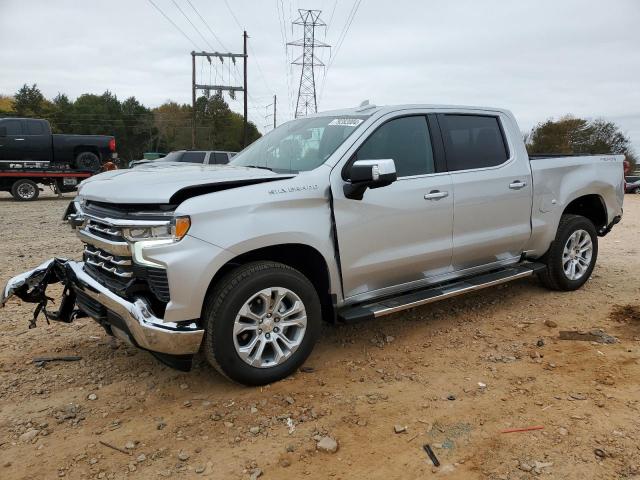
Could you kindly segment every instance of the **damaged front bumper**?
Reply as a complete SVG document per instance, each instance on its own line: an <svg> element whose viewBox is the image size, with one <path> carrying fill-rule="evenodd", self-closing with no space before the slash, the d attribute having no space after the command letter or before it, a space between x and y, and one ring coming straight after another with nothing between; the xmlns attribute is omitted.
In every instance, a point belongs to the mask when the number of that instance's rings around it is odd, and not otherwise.
<svg viewBox="0 0 640 480"><path fill-rule="evenodd" d="M194 322L165 322L153 314L145 300L140 297L131 302L118 296L96 281L83 270L84 263L62 259L54 258L29 271L12 278L1 292L0 303L3 307L7 299L14 295L27 302L38 304L30 328L34 326L38 313L43 312L47 320L70 322L76 317L89 316L98 322L111 334L138 347L154 353L175 356L194 355L199 349L205 332ZM49 299L46 295L47 285L61 281L65 288L60 308L57 312L50 312L45 308Z"/></svg>

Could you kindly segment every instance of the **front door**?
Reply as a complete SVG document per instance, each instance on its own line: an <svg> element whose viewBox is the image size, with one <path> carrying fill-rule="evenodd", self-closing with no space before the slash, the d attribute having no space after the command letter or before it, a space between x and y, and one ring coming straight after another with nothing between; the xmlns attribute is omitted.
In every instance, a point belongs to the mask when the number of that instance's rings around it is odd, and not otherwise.
<svg viewBox="0 0 640 480"><path fill-rule="evenodd" d="M0 127L4 127L6 130L6 136L0 137L0 161L24 160L24 146L25 138L23 132L22 121L18 119L6 119L1 121L0 122Z"/></svg>
<svg viewBox="0 0 640 480"><path fill-rule="evenodd" d="M386 187L366 190L362 200L347 199L342 190L348 169L339 164L332 172L332 194L345 298L360 296L367 297L405 288L433 276L448 272L451 268L453 195L450 175L438 168L425 115L410 115L383 121L363 142L348 163L358 160L394 159L399 180Z"/></svg>
<svg viewBox="0 0 640 480"><path fill-rule="evenodd" d="M445 147L448 169L451 174L454 194L453 263L455 271L497 263L507 263L517 260L531 234L532 180L528 159L524 151L517 150L517 146L509 146L504 131L512 125L499 115L439 114L438 119ZM508 133L515 135L521 134L517 130Z"/></svg>

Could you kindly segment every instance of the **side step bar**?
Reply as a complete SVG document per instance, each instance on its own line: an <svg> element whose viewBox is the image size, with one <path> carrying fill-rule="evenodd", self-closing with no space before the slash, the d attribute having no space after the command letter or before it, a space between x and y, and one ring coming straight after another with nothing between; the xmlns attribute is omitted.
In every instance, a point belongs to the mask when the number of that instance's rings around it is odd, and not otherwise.
<svg viewBox="0 0 640 480"><path fill-rule="evenodd" d="M545 264L525 262L524 263L460 280L455 281L405 293L398 296L347 307L338 312L339 320L346 323L353 323L364 320L372 319L459 295L492 286L533 275L536 272L546 268Z"/></svg>

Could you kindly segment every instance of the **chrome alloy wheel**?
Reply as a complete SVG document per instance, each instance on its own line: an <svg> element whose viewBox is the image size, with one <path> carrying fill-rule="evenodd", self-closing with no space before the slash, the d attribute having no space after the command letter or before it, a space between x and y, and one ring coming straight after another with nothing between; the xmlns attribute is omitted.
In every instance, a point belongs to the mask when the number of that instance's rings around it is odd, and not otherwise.
<svg viewBox="0 0 640 480"><path fill-rule="evenodd" d="M36 192L36 189L32 184L28 183L23 183L18 186L17 191L18 194L21 198L26 199L30 199L34 197Z"/></svg>
<svg viewBox="0 0 640 480"><path fill-rule="evenodd" d="M589 267L591 262L593 251L593 244L590 236L587 231L581 229L575 231L568 239L564 247L562 257L564 273L569 280L578 280L585 274Z"/></svg>
<svg viewBox="0 0 640 480"><path fill-rule="evenodd" d="M297 294L285 287L272 287L260 291L253 295L245 302L236 316L233 329L233 338L236 351L242 360L252 366L260 368L267 368L276 366L286 361L299 347L303 340L307 325L307 315L303 302Z"/></svg>

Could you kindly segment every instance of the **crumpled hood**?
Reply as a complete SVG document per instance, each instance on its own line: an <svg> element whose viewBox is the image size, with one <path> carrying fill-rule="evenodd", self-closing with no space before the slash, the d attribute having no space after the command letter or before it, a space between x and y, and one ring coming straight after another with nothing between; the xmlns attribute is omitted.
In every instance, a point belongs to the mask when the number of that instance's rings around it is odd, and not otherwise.
<svg viewBox="0 0 640 480"><path fill-rule="evenodd" d="M80 184L79 193L84 199L112 203L129 203L154 204L169 203L179 197L181 192L195 188L201 193L207 193L207 187L211 185L211 192L223 188L231 188L292 177L292 175L277 174L268 170L227 165L186 165L182 163L164 163L144 165L131 169L113 170L96 175L85 180Z"/></svg>

